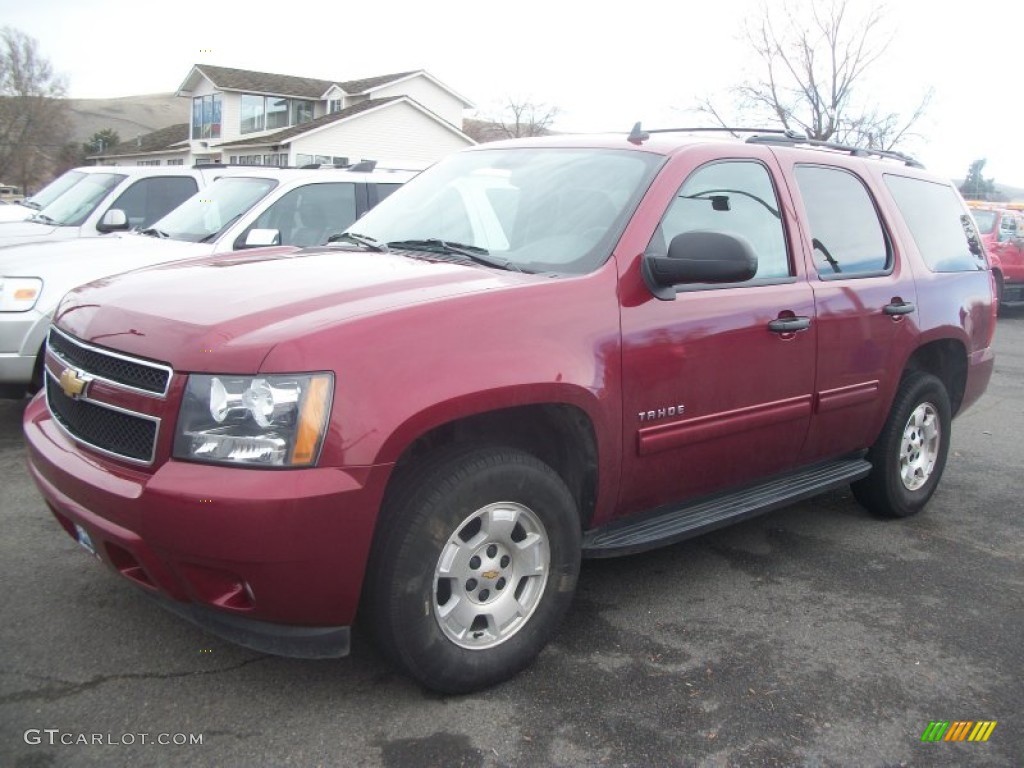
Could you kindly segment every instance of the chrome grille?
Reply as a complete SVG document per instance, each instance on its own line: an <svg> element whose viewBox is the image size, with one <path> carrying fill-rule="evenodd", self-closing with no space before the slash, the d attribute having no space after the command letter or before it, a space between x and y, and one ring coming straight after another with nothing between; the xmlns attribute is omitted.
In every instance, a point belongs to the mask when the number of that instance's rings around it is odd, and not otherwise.
<svg viewBox="0 0 1024 768"><path fill-rule="evenodd" d="M171 369L166 366L125 356L85 344L74 339L51 327L48 338L48 348L61 360L69 365L87 372L95 378L100 378L122 386L161 396L165 395L171 376Z"/></svg>

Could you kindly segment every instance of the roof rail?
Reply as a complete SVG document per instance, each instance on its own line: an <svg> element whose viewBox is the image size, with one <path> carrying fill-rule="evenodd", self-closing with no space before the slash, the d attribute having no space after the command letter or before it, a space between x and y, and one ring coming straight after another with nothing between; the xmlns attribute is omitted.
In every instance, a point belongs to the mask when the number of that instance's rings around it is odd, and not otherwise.
<svg viewBox="0 0 1024 768"><path fill-rule="evenodd" d="M682 133L705 132L727 132L733 134L741 133L762 134L778 134L785 136L799 137L800 135L790 129L766 128L718 127L688 127L653 129L643 129L639 120L634 125L627 138L630 142L638 145L650 138L652 133Z"/></svg>
<svg viewBox="0 0 1024 768"><path fill-rule="evenodd" d="M215 162L197 163L191 166L195 169L241 168L250 169L299 170L311 170L326 169L345 170L359 172L372 172L376 166L377 160L363 160L354 164L311 163L297 166L284 164L221 163ZM405 170L403 169L387 169L391 170Z"/></svg>
<svg viewBox="0 0 1024 768"><path fill-rule="evenodd" d="M749 143L759 143L797 145L802 145L827 149L848 153L853 156L864 157L872 156L900 161L909 167L924 169L924 165L913 157L897 151L866 148L829 141L812 139L805 137L787 135L781 136L768 135L762 136L751 136L745 140Z"/></svg>
<svg viewBox="0 0 1024 768"><path fill-rule="evenodd" d="M794 129L762 128L715 127L703 127L656 129L643 129L640 122L636 122L627 138L631 143L639 145L648 139L652 133L693 132L727 132L732 134L743 133L755 134L744 139L749 143L777 144L795 146L802 145L839 151L862 157L873 156L900 161L908 166L923 169L924 165L914 158L898 151L865 148L834 142L812 139Z"/></svg>

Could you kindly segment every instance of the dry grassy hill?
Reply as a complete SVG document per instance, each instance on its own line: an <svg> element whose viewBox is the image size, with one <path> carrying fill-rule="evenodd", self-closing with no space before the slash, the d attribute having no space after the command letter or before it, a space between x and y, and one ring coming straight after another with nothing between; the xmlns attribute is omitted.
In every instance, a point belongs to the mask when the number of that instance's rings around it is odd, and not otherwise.
<svg viewBox="0 0 1024 768"><path fill-rule="evenodd" d="M189 122L190 99L177 97L172 93L159 93L103 99L69 99L72 124L72 140L77 143L84 142L97 132L108 128L116 131L123 141L175 124Z"/></svg>

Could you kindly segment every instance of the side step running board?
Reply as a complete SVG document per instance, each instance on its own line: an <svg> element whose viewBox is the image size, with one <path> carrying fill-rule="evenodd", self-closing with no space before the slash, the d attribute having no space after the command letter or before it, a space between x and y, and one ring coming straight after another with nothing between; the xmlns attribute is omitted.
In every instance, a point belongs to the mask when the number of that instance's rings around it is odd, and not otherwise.
<svg viewBox="0 0 1024 768"><path fill-rule="evenodd" d="M795 473L779 476L742 490L700 499L682 506L670 505L589 531L584 535L582 547L583 557L598 558L631 554L677 542L758 514L770 511L848 484L867 476L872 465L861 457L818 464Z"/></svg>

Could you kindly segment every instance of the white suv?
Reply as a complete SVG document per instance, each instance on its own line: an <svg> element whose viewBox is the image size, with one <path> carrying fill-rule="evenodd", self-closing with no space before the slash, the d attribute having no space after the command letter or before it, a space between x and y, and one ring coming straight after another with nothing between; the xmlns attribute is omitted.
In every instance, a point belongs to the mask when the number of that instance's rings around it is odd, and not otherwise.
<svg viewBox="0 0 1024 768"><path fill-rule="evenodd" d="M223 167L198 168L135 166L89 166L75 169L76 182L60 190L59 194L25 219L0 223L0 246L20 245L33 242L91 237L150 225L220 176L226 174ZM64 184L66 174L56 181Z"/></svg>
<svg viewBox="0 0 1024 768"><path fill-rule="evenodd" d="M91 172L107 170L99 167L87 167L69 170L50 182L36 194L8 205L0 206L0 223L23 221L29 219L52 202L58 197L87 176Z"/></svg>
<svg viewBox="0 0 1024 768"><path fill-rule="evenodd" d="M0 397L20 397L38 387L43 347L53 310L67 291L86 282L154 264L269 245L304 247L325 243L332 234L343 232L368 210L414 175L414 171L395 170L289 169L253 168L243 173L235 168L149 227L137 231L87 239L34 244L0 249Z"/></svg>

